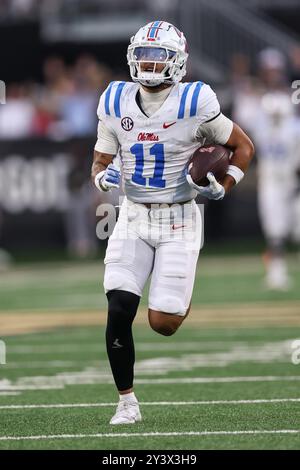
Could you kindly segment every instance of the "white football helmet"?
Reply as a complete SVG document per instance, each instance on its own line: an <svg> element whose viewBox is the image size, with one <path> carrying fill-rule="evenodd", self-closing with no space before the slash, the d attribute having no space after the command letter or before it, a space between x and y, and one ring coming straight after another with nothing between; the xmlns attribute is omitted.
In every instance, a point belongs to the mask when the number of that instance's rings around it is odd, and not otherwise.
<svg viewBox="0 0 300 470"><path fill-rule="evenodd" d="M162 21L154 21L141 28L131 39L130 45L128 46L127 57L129 67L132 80L146 86L152 87L157 86L163 83L168 84L173 84L182 80L186 73L186 64L188 56L187 47L187 42L183 33L170 23ZM153 64L150 70L141 70L141 63L149 63ZM166 64L162 70L157 71L157 64Z"/></svg>

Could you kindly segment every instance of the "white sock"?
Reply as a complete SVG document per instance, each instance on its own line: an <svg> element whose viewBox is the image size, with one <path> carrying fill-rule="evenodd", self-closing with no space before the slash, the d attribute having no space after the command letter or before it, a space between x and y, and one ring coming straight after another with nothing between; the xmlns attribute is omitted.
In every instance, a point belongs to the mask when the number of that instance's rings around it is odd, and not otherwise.
<svg viewBox="0 0 300 470"><path fill-rule="evenodd" d="M135 392L130 392L132 393L123 394L121 395L120 393L119 397L120 401L133 401L137 402L137 399L134 393Z"/></svg>

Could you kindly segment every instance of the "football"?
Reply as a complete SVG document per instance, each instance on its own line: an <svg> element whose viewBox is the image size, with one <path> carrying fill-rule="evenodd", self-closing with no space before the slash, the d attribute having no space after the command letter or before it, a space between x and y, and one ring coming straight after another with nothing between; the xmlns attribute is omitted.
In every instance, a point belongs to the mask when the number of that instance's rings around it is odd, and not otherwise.
<svg viewBox="0 0 300 470"><path fill-rule="evenodd" d="M231 150L221 145L202 146L196 150L190 159L188 165L188 173L191 175L193 182L199 186L206 186L210 183L206 177L208 172L212 172L218 182L221 182L225 176L229 166L230 162Z"/></svg>

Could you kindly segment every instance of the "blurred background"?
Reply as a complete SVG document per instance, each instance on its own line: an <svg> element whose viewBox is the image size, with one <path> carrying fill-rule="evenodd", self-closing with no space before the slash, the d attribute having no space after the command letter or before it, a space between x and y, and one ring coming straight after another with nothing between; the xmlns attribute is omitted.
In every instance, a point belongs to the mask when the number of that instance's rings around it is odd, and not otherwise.
<svg viewBox="0 0 300 470"><path fill-rule="evenodd" d="M0 95L0 344L6 346L6 365L0 356L0 447L9 449L74 448L139 449L272 448L299 449L299 380L300 290L300 104L300 1L293 0L0 0L0 94L6 84L6 101ZM96 238L96 208L105 198L90 182L90 171L97 130L97 106L100 95L111 80L130 80L126 52L130 37L144 24L159 19L173 23L184 32L189 44L188 73L184 81L201 80L210 84L217 93L223 113L238 123L255 142L256 154L246 177L222 202L205 201L205 244L200 254L194 287L191 313L174 337L162 338L147 325L147 287L144 293L134 327L136 354L136 389L145 419L137 428L152 434L135 434L133 439L119 437L105 438L99 432L113 433L108 424L116 395L106 353L105 340L107 300L102 287L106 242ZM178 437L177 432L216 431L216 435ZM120 193L113 191L104 200L117 204ZM153 436L153 431L176 432L174 437ZM160 410L145 406L162 399Z"/></svg>
<svg viewBox="0 0 300 470"><path fill-rule="evenodd" d="M297 83L292 89L292 83L300 79L300 39L299 32L300 6L298 0L187 0L183 3L177 0L1 0L0 5L0 78L6 85L6 104L0 104L0 266L3 271L23 262L63 260L102 260L106 243L96 238L96 208L102 200L101 195L90 182L90 171L97 126L96 108L100 95L111 80L129 80L126 52L129 39L141 26L152 20L161 19L171 22L184 31L189 45L188 74L184 81L202 80L209 83L217 93L224 114L235 120L252 138L256 146L255 159L244 181L221 203L207 202L205 209L205 242L203 254L256 254L266 266L266 287L286 290L292 285L285 259L284 250L295 253L292 260L297 261L300 233L299 132L300 114L297 96ZM117 204L119 194L115 192L105 198ZM268 270L274 259L273 275Z"/></svg>

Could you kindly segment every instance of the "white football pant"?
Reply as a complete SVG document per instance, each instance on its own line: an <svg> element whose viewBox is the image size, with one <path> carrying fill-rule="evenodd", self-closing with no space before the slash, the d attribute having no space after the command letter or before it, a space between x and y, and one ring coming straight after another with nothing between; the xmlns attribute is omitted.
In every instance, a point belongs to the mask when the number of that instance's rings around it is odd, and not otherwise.
<svg viewBox="0 0 300 470"><path fill-rule="evenodd" d="M104 261L105 265L104 286L105 292L112 290L120 290L129 291L141 297L145 284L151 274L151 281L149 295L149 308L167 313L184 316L190 304L193 288L197 262L202 236L202 219L200 211L194 200L184 204L165 205L154 204L149 208L142 204L135 203L125 198L121 208L119 217L109 241Z"/></svg>

